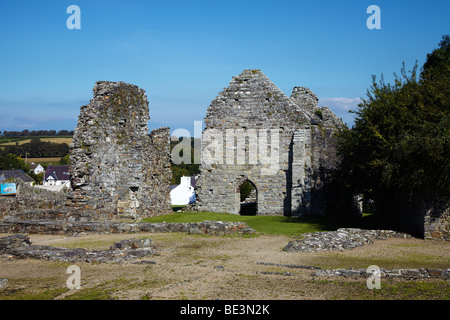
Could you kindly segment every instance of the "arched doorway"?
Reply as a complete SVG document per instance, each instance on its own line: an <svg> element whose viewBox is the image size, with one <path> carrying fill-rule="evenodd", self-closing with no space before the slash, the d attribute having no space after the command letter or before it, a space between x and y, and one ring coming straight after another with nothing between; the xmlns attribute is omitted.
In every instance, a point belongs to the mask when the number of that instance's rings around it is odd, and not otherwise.
<svg viewBox="0 0 450 320"><path fill-rule="evenodd" d="M237 210L239 214L244 215L256 215L258 211L258 205L257 207L258 198L258 194L256 186L251 180L247 179L243 179L238 182L236 190L236 200Z"/></svg>

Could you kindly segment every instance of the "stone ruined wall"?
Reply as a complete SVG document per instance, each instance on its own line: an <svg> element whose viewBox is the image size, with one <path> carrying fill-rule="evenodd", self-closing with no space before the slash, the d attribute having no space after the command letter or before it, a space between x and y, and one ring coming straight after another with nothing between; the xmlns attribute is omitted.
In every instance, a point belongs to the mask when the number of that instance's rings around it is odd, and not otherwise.
<svg viewBox="0 0 450 320"><path fill-rule="evenodd" d="M432 203L425 207L424 220L424 239L431 239L450 240L450 202L447 200L442 200L440 201L436 201Z"/></svg>
<svg viewBox="0 0 450 320"><path fill-rule="evenodd" d="M89 210L100 211L107 215L121 214L135 218L171 213L169 187L171 174L169 162L170 158L169 143L170 132L169 128L161 128L154 131L149 135L147 124L149 117L148 103L145 91L133 85L122 82L113 82L99 81L94 88L94 95L89 104L81 107L78 123L70 149L71 171L73 192L69 194L69 205Z"/></svg>
<svg viewBox="0 0 450 320"><path fill-rule="evenodd" d="M252 235L258 233L243 222L206 221L194 223L146 223L142 222L138 223L131 223L112 221L93 221L89 222L83 221L65 221L57 219L53 220L36 220L20 221L8 220L0 221L0 233L15 233L73 235L84 233L137 233L141 232L148 233L185 232L192 234L210 235L219 236L235 235L239 234L244 235Z"/></svg>
<svg viewBox="0 0 450 320"><path fill-rule="evenodd" d="M66 194L63 192L56 192L34 187L22 182L16 181L17 187L17 192L16 196L4 196L0 197L0 220L9 219L36 219L40 212L55 211L63 212L66 208L65 206L66 200Z"/></svg>
<svg viewBox="0 0 450 320"><path fill-rule="evenodd" d="M330 142L334 128L336 117L327 109L317 107L317 97L308 89L299 87L294 89L292 100L288 97L259 70L244 70L239 76L233 77L230 83L212 102L207 111L202 142L202 162L200 178L197 183L197 202L194 210L205 211L226 212L239 214L239 188L243 181L250 180L257 188L257 215L287 215L324 214L325 208L322 204L323 196L318 195L324 175L317 173L324 168L332 169L330 164L336 160L331 158L335 151ZM237 136L246 136L245 148L241 148L237 139L232 140L229 135L232 131ZM246 150L244 161L239 163L237 150ZM276 165L262 157L267 153L271 159L276 159ZM217 152L216 143L224 147ZM278 142L272 132L278 133ZM261 145L261 141L265 141L267 146Z"/></svg>
<svg viewBox="0 0 450 320"><path fill-rule="evenodd" d="M140 203L145 204L144 209L145 209L144 216L153 216L173 213L171 206L170 191L170 182L172 178L172 172L170 168L170 128L166 127L151 130L149 137L152 148L149 148L145 157L143 157L149 161L149 165L144 174L144 178L140 188L141 193L139 194L138 199Z"/></svg>
<svg viewBox="0 0 450 320"><path fill-rule="evenodd" d="M64 192L64 189L60 191L52 191L37 187L31 186L25 183L17 183L17 190L16 199L19 200L37 199L43 201L56 201L65 202L66 198L66 192Z"/></svg>
<svg viewBox="0 0 450 320"><path fill-rule="evenodd" d="M288 190L286 183L286 176L289 166L289 150L292 136L294 131L306 122L306 118L296 117L296 107L260 70L245 70L242 74L232 79L229 86L214 99L207 111L202 142L202 159L201 174L197 184L197 205L198 210L234 213L239 214L239 185L248 178L257 188L258 214L275 215L282 215L288 205L285 201ZM279 131L279 157L276 162L280 169L265 175L261 168L270 169L270 165L263 165L259 156L255 165L251 163L247 155L243 164L237 162L237 151L231 161L226 160L231 154L225 150L228 145L237 148L237 139L233 142L227 144L226 136L227 130L242 130L243 134L250 135L256 133L257 139L249 139L245 148L255 155L250 149L257 146L259 137L264 134L260 129L265 131L268 144L266 150L271 150L271 129ZM215 152L207 150L210 143L205 137L209 134L213 135L215 132L221 135L219 145L224 145L223 157L214 161Z"/></svg>
<svg viewBox="0 0 450 320"><path fill-rule="evenodd" d="M14 219L18 216L23 217L29 213L27 212L37 211L58 210L64 207L65 200L50 200L33 198L23 199L19 199L15 197L6 197L2 196L4 197L0 197L0 220L7 219ZM36 215L33 215L29 218L33 219Z"/></svg>
<svg viewBox="0 0 450 320"><path fill-rule="evenodd" d="M323 215L326 211L333 195L326 191L330 182L330 175L337 166L338 162L336 151L336 141L333 135L337 132L345 127L343 121L339 118L328 108L318 106L318 98L310 89L303 87L294 87L290 98L296 104L306 113L310 121L310 129L309 136L304 138L305 142L310 145L310 157L308 161L306 169L309 176L309 180L308 192L310 205L306 211L309 214Z"/></svg>
<svg viewBox="0 0 450 320"><path fill-rule="evenodd" d="M379 212L383 214L385 220L392 224L391 228L397 230L408 233L415 237L424 239L445 240L450 240L450 202L448 198L425 199L427 200L414 198L409 200L404 199L400 200L393 198L389 199L386 197L383 202L377 202Z"/></svg>

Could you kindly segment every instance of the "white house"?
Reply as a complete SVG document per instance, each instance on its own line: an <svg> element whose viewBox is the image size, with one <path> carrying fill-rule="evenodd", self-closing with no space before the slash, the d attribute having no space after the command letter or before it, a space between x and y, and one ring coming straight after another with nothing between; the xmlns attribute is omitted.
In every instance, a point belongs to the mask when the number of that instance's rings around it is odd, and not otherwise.
<svg viewBox="0 0 450 320"><path fill-rule="evenodd" d="M70 177L69 166L67 165L48 165L47 170L46 169L44 178L43 183L44 186L65 186L69 187L70 185Z"/></svg>
<svg viewBox="0 0 450 320"><path fill-rule="evenodd" d="M189 177L183 176L180 181L180 185L176 186L172 186L172 188L170 192L171 202L172 205L186 205L195 202L195 192L194 192L196 181L196 177Z"/></svg>
<svg viewBox="0 0 450 320"><path fill-rule="evenodd" d="M45 172L45 171L44 167L40 164L36 164L33 162L32 164L31 162L30 168L30 172L34 172L34 174L38 174L44 172Z"/></svg>

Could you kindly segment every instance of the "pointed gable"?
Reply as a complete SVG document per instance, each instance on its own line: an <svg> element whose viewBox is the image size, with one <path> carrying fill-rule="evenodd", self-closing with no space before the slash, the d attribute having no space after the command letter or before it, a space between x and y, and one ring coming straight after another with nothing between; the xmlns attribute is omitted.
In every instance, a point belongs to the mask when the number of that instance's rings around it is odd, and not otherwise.
<svg viewBox="0 0 450 320"><path fill-rule="evenodd" d="M228 87L223 90L212 102L207 111L205 122L206 128L226 129L227 128L245 128L250 129L249 124L253 124L257 127L273 128L277 128L288 123L309 123L309 117L263 73L259 70L244 70L240 75L232 78Z"/></svg>

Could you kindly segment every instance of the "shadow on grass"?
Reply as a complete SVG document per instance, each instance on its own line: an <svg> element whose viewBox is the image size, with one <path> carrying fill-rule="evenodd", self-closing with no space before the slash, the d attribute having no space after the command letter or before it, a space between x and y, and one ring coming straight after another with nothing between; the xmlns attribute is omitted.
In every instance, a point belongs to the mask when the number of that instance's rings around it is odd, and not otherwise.
<svg viewBox="0 0 450 320"><path fill-rule="evenodd" d="M180 210L186 206L184 205L172 205L172 211L174 212L178 212L176 211Z"/></svg>
<svg viewBox="0 0 450 320"><path fill-rule="evenodd" d="M378 216L374 214L368 213L370 214L365 214L361 217L354 217L330 216L316 217L312 216L295 218L290 218L292 222L303 223L307 223L312 225L316 225L318 229L322 229L324 231L332 231L336 230L340 228L350 228L373 229L384 229L389 228L389 223ZM290 220L285 222L291 222Z"/></svg>
<svg viewBox="0 0 450 320"><path fill-rule="evenodd" d="M182 223L188 223L201 222L206 220L230 222L243 222L260 233L286 235L300 235L304 233L323 231L334 231L341 228L382 229L382 222L375 215L364 215L364 217L335 217L331 216L317 217L314 216L302 217L244 215L237 215L225 213L205 212L176 212L185 206L172 206L173 214L143 219L143 222L155 222Z"/></svg>

